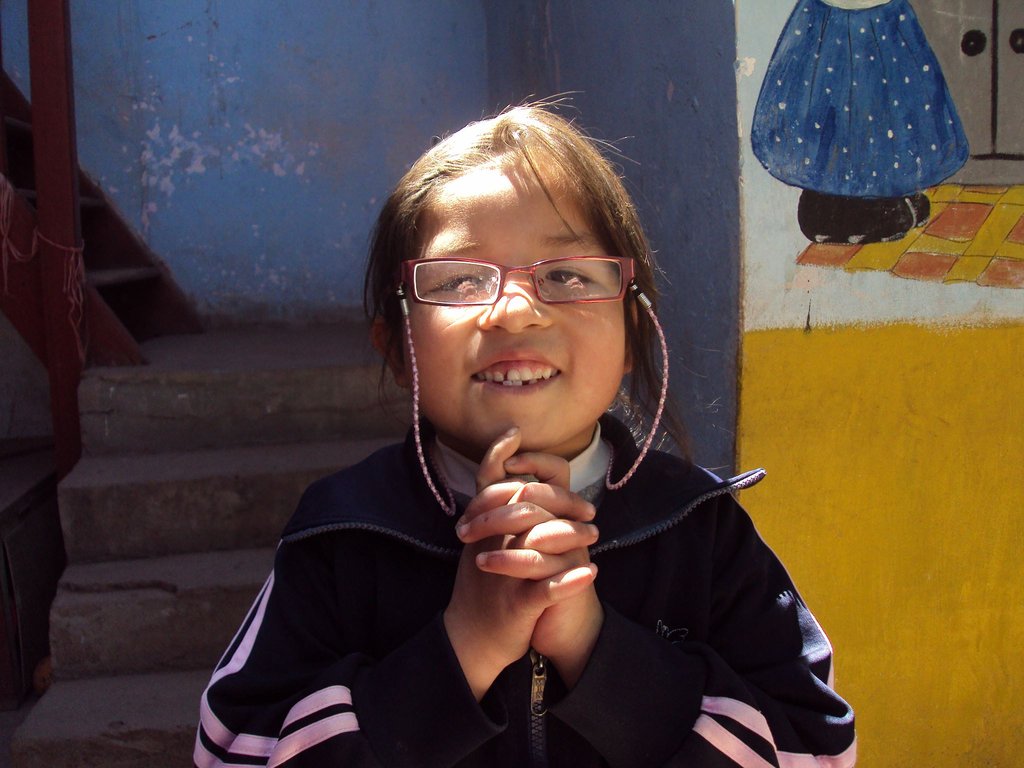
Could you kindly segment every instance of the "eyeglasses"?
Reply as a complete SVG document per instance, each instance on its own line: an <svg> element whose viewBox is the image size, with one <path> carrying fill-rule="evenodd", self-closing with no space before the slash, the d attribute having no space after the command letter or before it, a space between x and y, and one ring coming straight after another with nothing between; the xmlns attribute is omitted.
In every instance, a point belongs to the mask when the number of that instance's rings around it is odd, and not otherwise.
<svg viewBox="0 0 1024 768"><path fill-rule="evenodd" d="M634 274L634 264L631 258L604 256L575 256L541 261L528 265L510 267L473 259L420 259L404 261L401 266L401 279L416 301L427 304L457 306L493 305L503 292L507 277L511 272L529 273L537 296L544 303L581 303L621 300Z"/></svg>

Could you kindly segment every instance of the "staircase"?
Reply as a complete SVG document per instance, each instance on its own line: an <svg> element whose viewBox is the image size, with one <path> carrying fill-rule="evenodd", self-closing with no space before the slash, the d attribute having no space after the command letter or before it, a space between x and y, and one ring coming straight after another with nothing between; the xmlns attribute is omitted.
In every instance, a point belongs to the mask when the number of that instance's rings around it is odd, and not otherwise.
<svg viewBox="0 0 1024 768"><path fill-rule="evenodd" d="M314 479L345 466L403 434L408 418L401 392L387 390L388 409L379 408L379 362L368 343L365 327L355 324L294 329L227 329L198 335L158 337L141 345L148 366L87 368L78 391L84 456L59 486L59 504L69 564L59 584L51 615L50 635L55 681L14 736L12 751L15 768L59 768L63 766L189 766L200 695L218 659L270 571L275 543L303 488Z"/></svg>

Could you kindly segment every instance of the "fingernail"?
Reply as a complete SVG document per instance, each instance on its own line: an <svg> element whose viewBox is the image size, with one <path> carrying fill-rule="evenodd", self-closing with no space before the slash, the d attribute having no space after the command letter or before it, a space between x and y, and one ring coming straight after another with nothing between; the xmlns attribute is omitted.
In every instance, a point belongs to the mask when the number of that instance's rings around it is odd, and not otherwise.
<svg viewBox="0 0 1024 768"><path fill-rule="evenodd" d="M475 561L478 567L484 567L487 562L489 557L488 553L481 553L476 556Z"/></svg>
<svg viewBox="0 0 1024 768"><path fill-rule="evenodd" d="M460 539L464 537L467 532L469 528L468 523L460 521L456 525L456 534Z"/></svg>

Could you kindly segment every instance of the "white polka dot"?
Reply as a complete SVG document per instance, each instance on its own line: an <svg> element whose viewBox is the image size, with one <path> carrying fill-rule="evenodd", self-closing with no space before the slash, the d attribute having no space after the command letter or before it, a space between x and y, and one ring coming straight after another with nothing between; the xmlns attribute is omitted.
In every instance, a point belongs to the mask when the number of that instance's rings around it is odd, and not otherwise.
<svg viewBox="0 0 1024 768"><path fill-rule="evenodd" d="M877 176L877 172L876 171L872 171L872 176L875 177Z"/></svg>
<svg viewBox="0 0 1024 768"><path fill-rule="evenodd" d="M907 129L910 130L912 130L913 127L912 124L908 123L907 125Z"/></svg>
<svg viewBox="0 0 1024 768"><path fill-rule="evenodd" d="M825 90L826 94L831 94L832 92L830 88L826 87Z"/></svg>
<svg viewBox="0 0 1024 768"><path fill-rule="evenodd" d="M904 14L900 14L899 19L901 22L905 20L906 19L906 15Z"/></svg>
<svg viewBox="0 0 1024 768"><path fill-rule="evenodd" d="M826 69L828 73L832 73L834 71L833 68L834 67L827 67Z"/></svg>
<svg viewBox="0 0 1024 768"><path fill-rule="evenodd" d="M803 138L798 136L796 140L798 144L802 144L803 142Z"/></svg>
<svg viewBox="0 0 1024 768"><path fill-rule="evenodd" d="M930 104L925 104L924 107L925 111L929 111L930 109Z"/></svg>
<svg viewBox="0 0 1024 768"><path fill-rule="evenodd" d="M860 33L862 33L862 34L866 32L866 29L863 27L860 28Z"/></svg>
<svg viewBox="0 0 1024 768"><path fill-rule="evenodd" d="M909 76L905 76L904 81L905 83L909 84L910 80Z"/></svg>
<svg viewBox="0 0 1024 768"><path fill-rule="evenodd" d="M873 121L873 115L870 115L870 113L867 117L868 121Z"/></svg>
<svg viewBox="0 0 1024 768"><path fill-rule="evenodd" d="M799 36L802 34L801 30L797 29L796 31L795 29L795 35Z"/></svg>
<svg viewBox="0 0 1024 768"><path fill-rule="evenodd" d="M887 134L888 138L893 139L894 137L894 133L890 128L887 132Z"/></svg>
<svg viewBox="0 0 1024 768"><path fill-rule="evenodd" d="M894 161L893 167L897 169L899 168L899 163L897 160L895 163Z"/></svg>
<svg viewBox="0 0 1024 768"><path fill-rule="evenodd" d="M820 123L816 122L814 124L815 128L820 130L821 126Z"/></svg>
<svg viewBox="0 0 1024 768"><path fill-rule="evenodd" d="M844 105L844 112L849 112L850 110L850 109L849 105Z"/></svg>
<svg viewBox="0 0 1024 768"><path fill-rule="evenodd" d="M930 65L926 64L922 67L922 70L926 72L930 71Z"/></svg>
<svg viewBox="0 0 1024 768"><path fill-rule="evenodd" d="M899 101L897 100L893 100L893 104L894 106L898 106L899 105Z"/></svg>
<svg viewBox="0 0 1024 768"><path fill-rule="evenodd" d="M848 148L844 146L843 148L842 146L842 153L846 154L847 152L848 154Z"/></svg>
<svg viewBox="0 0 1024 768"><path fill-rule="evenodd" d="M786 108L786 102L778 102L778 107L780 111L784 111Z"/></svg>
<svg viewBox="0 0 1024 768"><path fill-rule="evenodd" d="M804 164L806 165L810 165L811 163L811 162L810 158L805 158L804 160Z"/></svg>
<svg viewBox="0 0 1024 768"><path fill-rule="evenodd" d="M937 149L937 146L934 144L931 145L931 150L934 151L938 150Z"/></svg>

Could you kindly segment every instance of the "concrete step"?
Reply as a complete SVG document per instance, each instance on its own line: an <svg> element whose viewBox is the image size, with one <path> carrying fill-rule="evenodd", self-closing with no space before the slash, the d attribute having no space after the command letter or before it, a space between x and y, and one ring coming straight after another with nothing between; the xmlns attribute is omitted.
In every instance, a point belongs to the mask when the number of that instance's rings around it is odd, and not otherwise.
<svg viewBox="0 0 1024 768"><path fill-rule="evenodd" d="M84 454L93 455L147 453L389 435L408 422L405 393L392 385L385 389L384 398L394 406L385 411L380 405L380 359L370 347L364 323L301 328L225 329L194 335L161 337L145 343L142 348L149 365L87 369L78 390Z"/></svg>
<svg viewBox="0 0 1024 768"><path fill-rule="evenodd" d="M77 681L58 681L36 704L13 736L11 751L13 768L177 768L190 765L198 718L200 697L209 679L211 670L114 677Z"/></svg>
<svg viewBox="0 0 1024 768"><path fill-rule="evenodd" d="M59 498L65 548L72 563L153 557L190 552L273 546L305 487L314 480L356 462L383 445L401 437L385 438L151 454L84 457L59 486Z"/></svg>
<svg viewBox="0 0 1024 768"><path fill-rule="evenodd" d="M56 678L64 680L122 674L193 669L212 669L234 634L272 569L274 549L252 549L223 552L178 555L150 559L74 565L68 567L61 579L50 617L50 641Z"/></svg>

